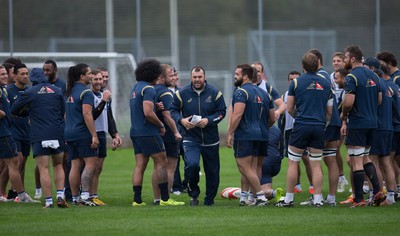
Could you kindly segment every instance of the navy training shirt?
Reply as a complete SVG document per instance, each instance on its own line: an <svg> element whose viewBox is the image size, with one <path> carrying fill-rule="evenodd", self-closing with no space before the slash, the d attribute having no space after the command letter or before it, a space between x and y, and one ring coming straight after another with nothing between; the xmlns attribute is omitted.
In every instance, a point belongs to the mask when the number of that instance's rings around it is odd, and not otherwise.
<svg viewBox="0 0 400 236"><path fill-rule="evenodd" d="M338 106L338 100L336 97L336 93L334 92L332 94L333 100L332 115L328 126L331 127L331 126L340 127L342 126L342 120L341 122ZM326 79L327 81L331 82L329 74L322 68L321 68L317 71L317 75L319 75ZM331 87L332 91L335 91L335 87L331 85Z"/></svg>
<svg viewBox="0 0 400 236"><path fill-rule="evenodd" d="M173 94L171 90L166 86L162 84L158 84L155 86L156 94L156 103L161 102L163 103L164 109L163 111L159 110L156 111L157 117L161 120L165 127L166 131L164 136L162 137L164 142L170 143L174 143L176 142L175 137L172 131L168 125L166 123L162 114L162 112L166 110L170 110L170 107L173 100Z"/></svg>
<svg viewBox="0 0 400 236"><path fill-rule="evenodd" d="M49 83L42 83L33 86L25 91L12 106L11 109L12 114L19 116L27 109L31 124L30 135L31 133L31 143L35 142L49 140L60 140L64 141L64 128L65 124L64 122L65 104L64 97L62 94L61 89Z"/></svg>
<svg viewBox="0 0 400 236"><path fill-rule="evenodd" d="M158 127L147 120L145 117L143 109L143 101L152 101L150 102L155 103L156 93L154 86L147 82L143 81L139 81L133 88L131 93L130 102L131 126L130 133L130 137L138 137L155 136L160 135ZM156 110L156 105L154 103L154 111Z"/></svg>
<svg viewBox="0 0 400 236"><path fill-rule="evenodd" d="M11 136L10 125L10 103L7 96L7 91L5 87L4 86L0 86L0 110L1 110L5 113L5 117L1 119L0 120L0 137L4 137Z"/></svg>
<svg viewBox="0 0 400 236"><path fill-rule="evenodd" d="M263 105L262 97L259 96L258 89L254 85L250 83L246 83L239 87L237 89L233 94L232 99L232 111L234 111L234 105L237 103L245 103L246 107L242 116L239 124L234 133L234 141L257 141L262 140L262 132L260 124L261 114L262 109Z"/></svg>
<svg viewBox="0 0 400 236"><path fill-rule="evenodd" d="M12 116L11 119L11 131L12 135L15 140L20 140L29 141L30 139L30 128L29 117L20 117ZM19 88L13 83L7 86L7 88L8 98L10 102L10 108L18 98L20 96L25 92L28 87L26 87L22 89Z"/></svg>
<svg viewBox="0 0 400 236"><path fill-rule="evenodd" d="M295 119L295 124L323 125L326 125L326 109L328 100L332 98L332 93L331 86L330 82L315 73L311 73L307 72L296 79L292 80L290 84L288 92L288 96L295 96L295 104L297 111Z"/></svg>
<svg viewBox="0 0 400 236"><path fill-rule="evenodd" d="M353 68L350 74L346 76L346 83L345 88L346 94L350 93L355 94L355 100L352 108L348 115L348 129L373 129L377 128L378 124L377 117L378 98L378 94L380 91L379 81L379 77L375 73L368 69L359 65L358 67Z"/></svg>
<svg viewBox="0 0 400 236"><path fill-rule="evenodd" d="M70 96L66 100L65 109L66 113L65 132L65 141L74 141L86 139L91 139L92 135L86 125L82 112L82 106L85 104L91 105L94 109L94 96L91 90L85 85L77 81L72 87Z"/></svg>
<svg viewBox="0 0 400 236"><path fill-rule="evenodd" d="M258 95L262 98L263 103L261 115L261 119L259 121L261 129L262 134L261 132L262 137L261 141L268 141L269 137L269 111L270 109L274 109L273 102L272 98L269 93L265 91L261 88L257 86L254 87L258 90L257 91Z"/></svg>

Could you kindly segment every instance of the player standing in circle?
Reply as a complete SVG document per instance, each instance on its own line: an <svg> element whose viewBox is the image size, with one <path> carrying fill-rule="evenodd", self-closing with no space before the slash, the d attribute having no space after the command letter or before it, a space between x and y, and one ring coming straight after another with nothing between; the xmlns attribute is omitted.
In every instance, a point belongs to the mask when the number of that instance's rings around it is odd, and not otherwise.
<svg viewBox="0 0 400 236"><path fill-rule="evenodd" d="M345 88L346 94L343 101L341 119L342 117L342 126L341 131L342 135L347 135L345 143L348 151L353 172L352 176L354 184L354 201L350 207L362 207L366 205L363 196L363 189L364 175L366 174L373 186L373 204L377 206L386 198L380 190L380 186L374 164L370 160L369 155L370 149L373 141L373 137L375 130L378 126L377 114L378 110L378 106L382 100L382 94L379 87L379 77L372 71L364 67L362 63L363 55L361 48L355 44L345 49L345 69L351 70L351 73L346 76L346 84Z"/></svg>
<svg viewBox="0 0 400 236"><path fill-rule="evenodd" d="M31 142L33 151L33 155L40 173L40 181L43 188L46 199L43 208L53 208L51 180L49 169L49 161L51 158L54 172L54 177L57 193L57 205L61 208L67 208L69 207L65 200L64 191L64 182L65 176L63 166L63 161L65 145L64 136L64 122L65 104L61 89L48 83L47 79L41 68L34 68L31 73L31 81L33 86L25 91L17 100L11 108L12 115L21 116L29 115L31 126L30 125Z"/></svg>
<svg viewBox="0 0 400 236"><path fill-rule="evenodd" d="M92 112L94 105L94 97L92 91L87 87L90 83L93 75L89 66L85 64L78 64L69 68L68 73L68 78L66 94L66 111L65 138L67 145L68 156L71 161L71 168L69 176L69 180L71 189L73 204L76 205L97 206L89 197L90 192L93 180L93 175L95 170L98 157L98 148L99 142L93 119ZM81 175L81 170L84 161L85 166ZM79 198L79 187L81 184L81 194Z"/></svg>
<svg viewBox="0 0 400 236"><path fill-rule="evenodd" d="M323 155L325 128L331 117L332 112L333 98L330 82L316 74L318 70L318 58L314 54L307 52L302 59L302 64L305 74L292 81L289 87L287 106L288 111L295 119L294 126L289 141L288 153L289 163L286 180L287 184L286 196L284 200L276 204L277 207L294 207L294 187L296 183L298 166L304 151L308 147L311 171L314 188L314 199L313 206L318 207L323 206L322 187L322 171L320 162Z"/></svg>
<svg viewBox="0 0 400 236"><path fill-rule="evenodd" d="M158 79L162 72L162 68L160 62L154 59L148 59L139 63L135 71L137 83L133 88L130 99L131 127L130 133L135 153L136 164L134 170L132 179L134 196L134 200L132 206L137 207L146 205L142 200L142 192L143 176L150 157L152 157L154 163L161 197L160 206L173 206L184 205L184 202L177 202L169 197L167 166L167 159L164 144L161 135L165 135L165 126L158 118L155 112L156 91L154 87Z"/></svg>

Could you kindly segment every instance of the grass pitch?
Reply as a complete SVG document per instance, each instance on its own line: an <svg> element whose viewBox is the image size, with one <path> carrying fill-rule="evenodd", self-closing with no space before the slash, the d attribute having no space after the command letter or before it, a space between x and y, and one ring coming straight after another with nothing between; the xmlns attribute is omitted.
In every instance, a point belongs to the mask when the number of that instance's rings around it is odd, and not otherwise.
<svg viewBox="0 0 400 236"><path fill-rule="evenodd" d="M277 208L273 206L259 208L255 207L238 207L238 200L227 200L217 196L214 206L210 207L201 206L189 207L189 198L186 193L179 196L171 195L174 199L187 202L185 206L175 207L152 206L153 199L150 180L153 166L149 164L144 183L143 192L143 200L147 203L146 207L132 207L132 187L131 180L134 164L133 149L121 149L114 152L109 151L100 179L99 192L100 198L109 205L102 207L82 207L72 206L68 209L61 209L56 207L52 209L42 209L41 204L0 203L0 235L134 235L259 235L263 234L274 235L397 235L400 209L399 204L385 207L372 207L351 209L346 206L315 208L308 206L299 206L299 203L310 196L307 192L308 186L303 166L302 173L302 180L303 192L295 195L295 208ZM233 150L221 147L221 176L220 191L227 187L240 187L240 176L233 157ZM34 185L33 172L34 162L30 156L26 168L26 189L33 197L34 193ZM286 157L282 164L281 172L274 180L274 187L282 186L285 190L285 183L287 160ZM337 202L347 198L349 192L337 194ZM200 181L201 189L204 193L204 174ZM324 183L324 190L325 196L328 182L325 176ZM345 173L348 179L348 170L346 166ZM202 192L200 200L205 196Z"/></svg>

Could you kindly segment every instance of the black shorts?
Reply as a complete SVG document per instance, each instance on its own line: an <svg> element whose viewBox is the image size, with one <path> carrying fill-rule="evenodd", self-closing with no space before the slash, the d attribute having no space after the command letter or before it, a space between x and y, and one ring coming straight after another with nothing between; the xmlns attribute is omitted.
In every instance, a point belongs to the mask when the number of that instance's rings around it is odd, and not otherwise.
<svg viewBox="0 0 400 236"><path fill-rule="evenodd" d="M162 139L161 136L148 136L144 137L131 137L134 149L134 153L137 154L142 154L142 153L146 156L150 156L153 154L159 153L161 152L165 152L165 147Z"/></svg>
<svg viewBox="0 0 400 236"><path fill-rule="evenodd" d="M266 157L268 153L268 141L259 141L258 148L258 155L257 155L258 157L263 156L261 157Z"/></svg>
<svg viewBox="0 0 400 236"><path fill-rule="evenodd" d="M63 140L59 140L59 147L55 149L51 148L43 148L42 143L41 141L36 142L32 143L32 147L33 155L34 157L39 156L48 156L57 154L61 153L65 151L65 141Z"/></svg>
<svg viewBox="0 0 400 236"><path fill-rule="evenodd" d="M73 160L82 158L93 157L98 157L98 148L94 149L91 148L92 141L91 137L90 139L86 139L74 141L67 141L67 148L68 156L69 160Z"/></svg>
<svg viewBox="0 0 400 236"><path fill-rule="evenodd" d="M260 141L234 141L234 154L235 158L238 158L252 156L258 156L259 142Z"/></svg>
<svg viewBox="0 0 400 236"><path fill-rule="evenodd" d="M371 155L386 156L390 155L392 146L393 135L393 131L379 130L375 130L375 132L373 138L373 143L371 147L370 152Z"/></svg>
<svg viewBox="0 0 400 236"><path fill-rule="evenodd" d="M105 158L107 155L107 140L106 133L104 132L97 132L98 137L99 141L98 150L98 157L101 158Z"/></svg>
<svg viewBox="0 0 400 236"><path fill-rule="evenodd" d="M16 144L11 136L0 137L0 158L2 159L6 159L13 158L17 156L18 156Z"/></svg>
<svg viewBox="0 0 400 236"><path fill-rule="evenodd" d="M23 153L21 154L25 157L28 157L30 154L30 141L22 140L15 140L15 142L17 146L17 151Z"/></svg>
<svg viewBox="0 0 400 236"><path fill-rule="evenodd" d="M177 142L166 142L164 143L167 157L174 157L179 158L180 152L179 148L180 150L179 143Z"/></svg>
<svg viewBox="0 0 400 236"><path fill-rule="evenodd" d="M324 128L325 130L325 126L322 125L294 124L289 140L289 145L301 149L305 149L308 147L318 149L323 149L324 147L325 133Z"/></svg>
<svg viewBox="0 0 400 236"><path fill-rule="evenodd" d="M325 141L336 141L340 140L341 136L340 129L342 128L338 126L328 126L325 130Z"/></svg>
<svg viewBox="0 0 400 236"><path fill-rule="evenodd" d="M373 142L373 138L375 129L347 129L347 134L345 142L346 145L355 146L363 146L361 147L371 146Z"/></svg>

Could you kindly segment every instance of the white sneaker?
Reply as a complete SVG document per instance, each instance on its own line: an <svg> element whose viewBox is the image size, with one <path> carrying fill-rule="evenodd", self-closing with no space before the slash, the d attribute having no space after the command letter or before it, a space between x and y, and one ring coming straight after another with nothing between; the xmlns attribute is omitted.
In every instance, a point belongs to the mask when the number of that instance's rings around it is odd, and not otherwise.
<svg viewBox="0 0 400 236"><path fill-rule="evenodd" d="M7 199L7 197L1 196L0 197L0 202L9 202L14 200L12 199Z"/></svg>
<svg viewBox="0 0 400 236"><path fill-rule="evenodd" d="M341 193L345 191L346 186L348 185L348 181L346 179L342 180L344 179L339 179L338 185L337 192Z"/></svg>
<svg viewBox="0 0 400 236"><path fill-rule="evenodd" d="M310 205L314 205L314 199L312 195L311 197L307 199L303 202L300 202L300 205L303 206Z"/></svg>
<svg viewBox="0 0 400 236"><path fill-rule="evenodd" d="M34 199L38 200L41 199L42 195L42 192L36 192L34 198Z"/></svg>
<svg viewBox="0 0 400 236"><path fill-rule="evenodd" d="M33 200L27 193L24 198L19 198L19 201L17 202L22 203L39 203L41 202L37 200Z"/></svg>

